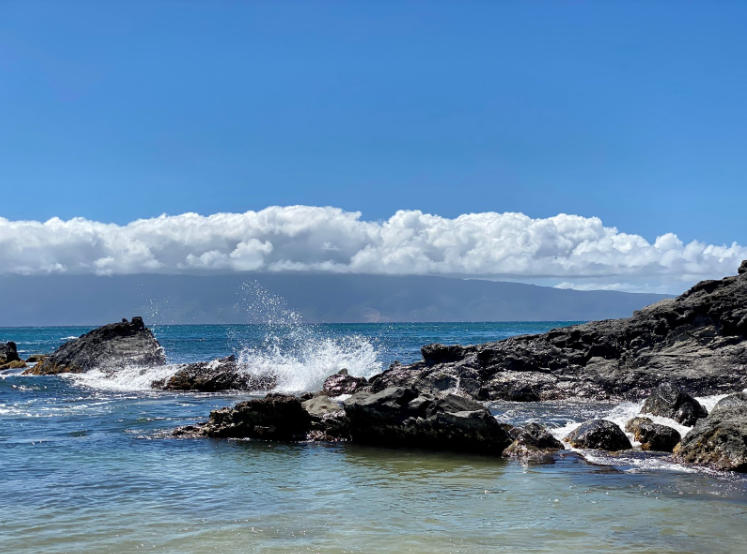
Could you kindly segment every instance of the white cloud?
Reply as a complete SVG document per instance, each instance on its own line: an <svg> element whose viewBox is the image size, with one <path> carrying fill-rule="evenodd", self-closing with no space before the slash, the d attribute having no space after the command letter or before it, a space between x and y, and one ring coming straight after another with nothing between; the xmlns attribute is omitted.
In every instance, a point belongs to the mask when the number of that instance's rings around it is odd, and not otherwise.
<svg viewBox="0 0 747 554"><path fill-rule="evenodd" d="M521 213L475 213L450 219L415 211L400 211L384 222L361 221L361 214L330 207L280 206L243 214L221 213L205 217L192 213L138 220L122 226L76 218L66 221L55 218L45 222L0 220L0 274L53 274L218 273L252 271L303 271L400 275L425 274L543 282L566 288L605 288L613 290L680 290L694 281L732 274L747 255L747 248L735 243L729 246L710 245L695 241L686 245L671 232L657 238L652 245L641 236L623 233L597 219L563 214L544 219L533 219Z"/></svg>

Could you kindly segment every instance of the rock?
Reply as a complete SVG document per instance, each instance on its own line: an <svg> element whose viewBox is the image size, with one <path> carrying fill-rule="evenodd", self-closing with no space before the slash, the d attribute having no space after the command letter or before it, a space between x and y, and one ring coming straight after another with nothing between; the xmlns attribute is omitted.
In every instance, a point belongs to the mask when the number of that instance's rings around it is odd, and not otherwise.
<svg viewBox="0 0 747 554"><path fill-rule="evenodd" d="M27 363L37 363L41 362L50 356L47 354L33 354L26 359Z"/></svg>
<svg viewBox="0 0 747 554"><path fill-rule="evenodd" d="M670 383L663 383L656 388L644 403L641 412L672 419L684 425L693 426L698 419L708 416L707 412L700 403L682 389Z"/></svg>
<svg viewBox="0 0 747 554"><path fill-rule="evenodd" d="M296 441L305 440L307 433L311 430L312 422L310 415L303 407L301 401L296 397L278 394L270 394L263 398L242 402L231 408L224 408L211 412L209 422L201 427L200 433L206 437L227 438L253 438L280 441Z"/></svg>
<svg viewBox="0 0 747 554"><path fill-rule="evenodd" d="M641 449L646 451L650 450L655 451L668 452L672 452L674 448L681 440L681 436L679 432L670 427L654 423L651 419L643 417L637 417L630 420L626 425L625 429L634 435L635 440L641 443Z"/></svg>
<svg viewBox="0 0 747 554"><path fill-rule="evenodd" d="M675 455L678 460L687 463L705 466L715 469L747 473L747 406L741 405L732 405L713 410L706 418L698 420L692 430L686 435L675 449Z"/></svg>
<svg viewBox="0 0 747 554"><path fill-rule="evenodd" d="M8 362L4 364L0 365L0 371L11 369L17 369L26 368L27 364L22 360L13 360L15 361Z"/></svg>
<svg viewBox="0 0 747 554"><path fill-rule="evenodd" d="M301 403L303 407L310 415L320 417L332 413L345 413L342 405L334 401L325 395L320 395Z"/></svg>
<svg viewBox="0 0 747 554"><path fill-rule="evenodd" d="M190 391L213 392L231 390L258 391L273 389L277 383L273 376L259 377L243 372L237 363L234 355L206 362L187 364L166 380L156 381L152 383L153 388L176 391Z"/></svg>
<svg viewBox="0 0 747 554"><path fill-rule="evenodd" d="M367 378L350 376L347 369L343 369L327 378L323 385L323 392L329 396L339 396L345 394L352 394L364 387L368 384Z"/></svg>
<svg viewBox="0 0 747 554"><path fill-rule="evenodd" d="M513 430L510 433L514 439L513 443L503 451L503 457L513 457L528 458L537 460L548 461L553 459L548 455L558 450L563 449L563 445L549 433L545 427L535 423L531 423L525 427L517 432Z"/></svg>
<svg viewBox="0 0 747 554"><path fill-rule="evenodd" d="M726 397L718 401L714 407L711 413L712 413L729 408L742 407L747 408L747 393L741 392Z"/></svg>
<svg viewBox="0 0 747 554"><path fill-rule="evenodd" d="M418 447L500 454L511 442L509 435L484 406L472 400L450 394L435 396L413 388L391 387L377 393L367 391L358 393L344 402L351 437L354 442L392 446Z"/></svg>
<svg viewBox="0 0 747 554"><path fill-rule="evenodd" d="M738 274L741 275L747 274L747 260L744 260L738 269Z"/></svg>
<svg viewBox="0 0 747 554"><path fill-rule="evenodd" d="M0 366L14 362L20 360L17 350L16 342L10 341L6 343L0 343Z"/></svg>
<svg viewBox="0 0 747 554"><path fill-rule="evenodd" d="M622 430L615 423L602 419L588 421L584 423L578 428L569 434L564 440L576 448L593 449L609 451L617 451L630 449L632 446L628 438Z"/></svg>
<svg viewBox="0 0 747 554"><path fill-rule="evenodd" d="M660 302L638 311L629 318L594 322L551 330L545 334L513 337L502 341L470 346L433 344L422 347L423 360L410 365L394 365L381 374L368 380L374 393L390 387L414 387L427 393L451 392L481 400L503 400L526 401L576 398L626 400L639 400L664 381L699 395L723 394L747 388L747 262L740 267L740 275L719 280L701 282L677 298Z"/></svg>
<svg viewBox="0 0 747 554"><path fill-rule="evenodd" d="M110 324L93 330L77 339L67 342L42 362L27 370L24 374L36 374L83 373L95 368L107 371L113 371L128 366L151 367L165 364L165 357L162 348L149 329L145 327L142 318L134 316L131 322L123 321L119 323Z"/></svg>

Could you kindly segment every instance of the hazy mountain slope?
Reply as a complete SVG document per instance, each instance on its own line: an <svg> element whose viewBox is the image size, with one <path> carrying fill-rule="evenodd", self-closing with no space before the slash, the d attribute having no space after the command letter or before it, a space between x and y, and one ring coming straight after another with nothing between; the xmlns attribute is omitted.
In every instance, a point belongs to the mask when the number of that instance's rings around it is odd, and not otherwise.
<svg viewBox="0 0 747 554"><path fill-rule="evenodd" d="M108 277L76 276L21 277L17 276L0 276L0 326L94 324L114 321L140 314L150 323L230 323L261 322L278 315L284 309L292 309L310 322L571 320L588 320L628 316L635 310L666 297L653 294L634 294L606 291L574 291L514 283L413 276L399 277L357 275L339 275L260 274L256 275L198 276L137 275Z"/></svg>

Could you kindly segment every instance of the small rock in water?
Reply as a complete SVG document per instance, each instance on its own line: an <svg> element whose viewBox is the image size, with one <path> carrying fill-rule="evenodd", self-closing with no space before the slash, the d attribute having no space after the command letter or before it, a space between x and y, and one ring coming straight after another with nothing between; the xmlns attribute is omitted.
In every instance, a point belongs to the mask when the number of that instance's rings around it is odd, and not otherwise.
<svg viewBox="0 0 747 554"><path fill-rule="evenodd" d="M10 341L6 343L0 343L0 370L11 369L15 369L25 367L25 363L20 359L17 350L16 342Z"/></svg>
<svg viewBox="0 0 747 554"><path fill-rule="evenodd" d="M663 383L656 388L645 402L640 412L670 418L684 425L690 426L694 425L697 420L707 416L708 414L704 407L685 391L679 387L670 383Z"/></svg>
<svg viewBox="0 0 747 554"><path fill-rule="evenodd" d="M747 408L747 393L741 392L726 397L720 400L714 407L711 413L715 413L715 412L729 408Z"/></svg>
<svg viewBox="0 0 747 554"><path fill-rule="evenodd" d="M514 439L513 443L503 451L503 456L536 459L544 461L551 461L552 459L549 455L558 450L563 449L563 445L549 433L545 427L536 423L531 423L523 428L515 428L511 430L511 434Z"/></svg>
<svg viewBox="0 0 747 554"><path fill-rule="evenodd" d="M626 425L626 430L634 435L635 440L641 443L641 449L654 451L671 452L681 439L680 433L673 428L655 423L648 418L642 417L637 417L630 420Z"/></svg>
<svg viewBox="0 0 747 554"><path fill-rule="evenodd" d="M610 421L601 419L587 421L578 428L566 436L564 440L576 448L595 449L609 451L613 451L626 450L632 448L630 441L623 431L617 425Z"/></svg>

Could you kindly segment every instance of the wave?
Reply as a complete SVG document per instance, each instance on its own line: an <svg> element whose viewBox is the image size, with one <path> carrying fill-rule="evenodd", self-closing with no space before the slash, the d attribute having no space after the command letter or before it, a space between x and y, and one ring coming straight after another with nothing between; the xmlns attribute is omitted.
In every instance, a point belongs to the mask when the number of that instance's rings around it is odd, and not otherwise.
<svg viewBox="0 0 747 554"><path fill-rule="evenodd" d="M79 338L78 336L69 336L65 337L62 337L58 340L63 340L67 341L72 340Z"/></svg>

